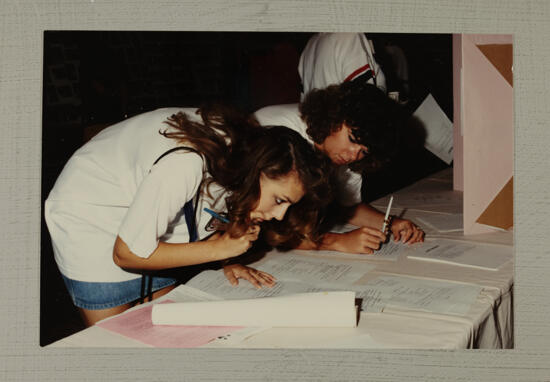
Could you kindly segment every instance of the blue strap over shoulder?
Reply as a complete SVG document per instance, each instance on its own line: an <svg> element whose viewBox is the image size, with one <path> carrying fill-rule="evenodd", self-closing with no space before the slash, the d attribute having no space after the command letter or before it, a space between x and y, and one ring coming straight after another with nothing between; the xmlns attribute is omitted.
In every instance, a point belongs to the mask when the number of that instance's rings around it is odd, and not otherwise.
<svg viewBox="0 0 550 382"><path fill-rule="evenodd" d="M196 224L196 220L195 209L198 203L198 199L200 191L200 187L194 198L185 203L183 210L186 223L189 235L189 242L195 242L198 238L198 234ZM140 303L143 303L145 299L145 284L147 284L147 297L150 302L152 299L152 281L153 275L145 272L142 274L141 287L141 292ZM198 153L195 149L183 146L179 146L171 149L165 152L154 161L153 166L163 157L175 151L184 150Z"/></svg>

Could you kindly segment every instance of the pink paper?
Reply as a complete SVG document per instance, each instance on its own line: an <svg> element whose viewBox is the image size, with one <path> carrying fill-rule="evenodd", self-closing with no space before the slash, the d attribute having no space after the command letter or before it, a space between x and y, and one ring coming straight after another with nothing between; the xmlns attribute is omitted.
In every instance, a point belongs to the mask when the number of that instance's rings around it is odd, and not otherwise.
<svg viewBox="0 0 550 382"><path fill-rule="evenodd" d="M513 137L513 89L499 72L472 41L470 35L462 35L463 86L463 106L464 110L462 123L463 132L464 198L464 234L477 234L493 231L475 222L513 175L514 142Z"/></svg>
<svg viewBox="0 0 550 382"><path fill-rule="evenodd" d="M174 348L188 348L197 347L208 343L218 337L224 336L232 332L242 328L243 327L225 326L189 326L153 325L151 317L152 309L152 304L120 315L108 320L102 321L96 325L100 327L155 347ZM167 300L160 303L169 303L174 301Z"/></svg>

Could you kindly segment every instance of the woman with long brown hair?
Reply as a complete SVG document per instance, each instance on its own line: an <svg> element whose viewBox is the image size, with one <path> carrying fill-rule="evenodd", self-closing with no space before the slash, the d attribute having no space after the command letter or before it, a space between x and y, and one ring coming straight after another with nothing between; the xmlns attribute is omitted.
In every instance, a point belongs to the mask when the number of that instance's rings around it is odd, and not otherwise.
<svg viewBox="0 0 550 382"><path fill-rule="evenodd" d="M267 235L271 245L304 240L317 240L315 228L319 212L332 196L325 166L329 166L298 133L283 127L261 128L230 109L218 107L198 109L161 109L136 116L107 128L75 152L62 171L45 204L45 215L52 241L56 262L61 272L70 295L87 325L127 309L143 296L143 274L149 274L147 282L154 298L166 293L177 283L173 277L151 276L149 272L233 258L246 252L257 238L263 223L275 219L292 228L285 230L278 229L276 235ZM234 282L238 278L246 279L258 287L273 285L274 279L270 274L238 265L226 268L226 276Z"/></svg>

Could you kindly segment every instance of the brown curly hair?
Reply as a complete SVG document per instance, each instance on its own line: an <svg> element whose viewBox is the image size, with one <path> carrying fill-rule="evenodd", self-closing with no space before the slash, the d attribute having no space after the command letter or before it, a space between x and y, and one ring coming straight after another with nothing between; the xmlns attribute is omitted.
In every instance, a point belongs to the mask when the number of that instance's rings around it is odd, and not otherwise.
<svg viewBox="0 0 550 382"><path fill-rule="evenodd" d="M400 130L404 123L405 114L398 104L389 98L379 89L375 85L359 82L345 82L338 85L332 85L322 89L315 89L309 92L299 107L301 117L307 125L307 133L315 143L321 144L329 135L340 130L344 123L351 128L356 142L368 147L368 154L360 161L349 165L354 170L374 170L380 167L390 159L396 152L400 137Z"/></svg>
<svg viewBox="0 0 550 382"><path fill-rule="evenodd" d="M260 175L264 174L271 179L280 179L295 170L306 192L299 202L289 207L282 222L262 222L262 232L270 245L278 246L283 243L297 243L306 238L315 242L319 240L318 227L319 213L332 199L333 192L329 181L332 165L318 153L297 132L282 126L263 128L254 120L250 119L230 108L219 105L204 105L196 112L201 115L202 122L191 121L185 113L180 112L172 116L165 122L170 128L160 132L165 136L194 147L204 158L210 178L206 179L202 190L208 191L208 185L214 182L230 192L225 200L230 222L226 229L233 237L242 236L251 224L250 213L260 200Z"/></svg>

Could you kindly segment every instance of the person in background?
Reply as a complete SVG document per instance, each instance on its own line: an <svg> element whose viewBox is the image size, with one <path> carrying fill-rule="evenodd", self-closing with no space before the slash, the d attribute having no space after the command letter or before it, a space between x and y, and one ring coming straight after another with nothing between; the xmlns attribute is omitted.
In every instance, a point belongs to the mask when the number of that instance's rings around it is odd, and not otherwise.
<svg viewBox="0 0 550 382"><path fill-rule="evenodd" d="M60 174L45 203L44 212L51 238L56 262L73 301L87 325L124 311L143 299L143 285L146 278L153 298L159 297L173 288L177 280L161 271L186 266L234 258L246 252L258 237L262 225L271 219L282 220L292 225L292 234L308 241L320 240L314 231L319 211L330 196L324 161L299 134L285 127L260 129L231 109L220 107L204 107L198 110L193 108L164 108L138 115L106 128L74 153ZM274 285L275 279L272 275L238 264L233 264L224 268L225 275L234 284L238 278L246 279L257 287ZM206 209L213 211L220 217L214 218ZM288 239L279 235L281 241Z"/></svg>
<svg viewBox="0 0 550 382"><path fill-rule="evenodd" d="M302 85L301 101L312 89L322 89L331 85L354 81L373 84L386 93L387 89L385 76L380 66L375 59L373 46L363 33L318 33L310 38L300 56L298 70Z"/></svg>
<svg viewBox="0 0 550 382"><path fill-rule="evenodd" d="M263 108L255 112L254 116L262 126L284 125L300 133L316 149L330 159L336 167L337 188L339 204L348 208L333 209L339 212L348 211L346 222L360 227L347 233L338 233L326 232L319 244L305 240L300 243L300 248L307 249L332 250L351 253L374 253L386 239L386 233L381 231L385 215L361 201L362 172L374 171L390 159L397 149L403 122L399 106L375 86L367 83L344 82L344 83L310 91L301 104L276 105ZM392 216L388 232L392 234L395 240L410 244L424 240L424 232L411 221Z"/></svg>

